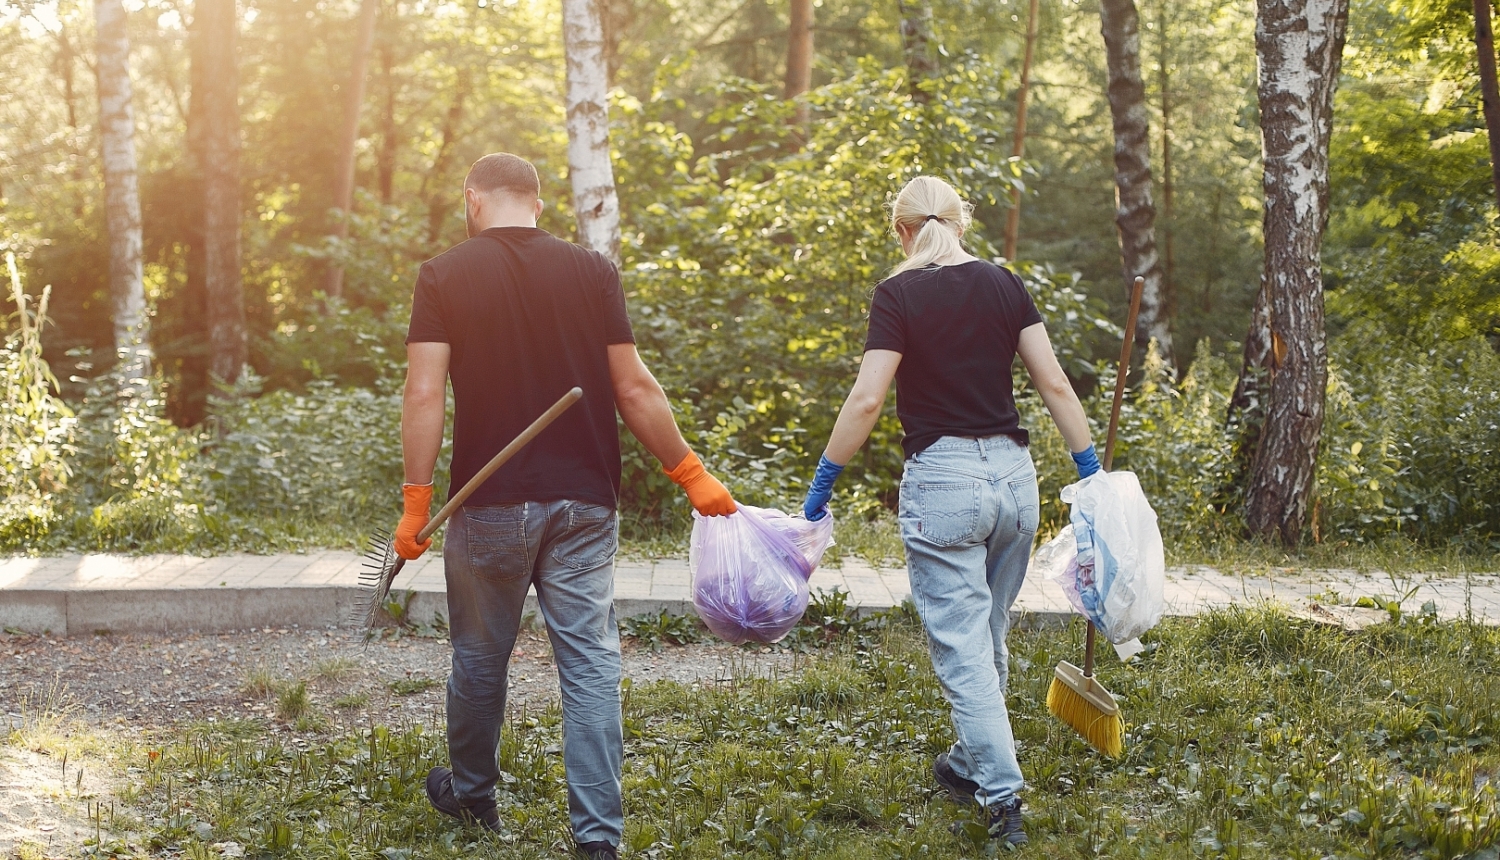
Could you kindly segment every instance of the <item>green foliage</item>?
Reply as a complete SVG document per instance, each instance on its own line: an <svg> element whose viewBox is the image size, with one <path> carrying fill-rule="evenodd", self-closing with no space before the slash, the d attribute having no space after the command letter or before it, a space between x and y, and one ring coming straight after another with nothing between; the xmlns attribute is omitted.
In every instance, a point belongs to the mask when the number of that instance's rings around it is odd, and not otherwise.
<svg viewBox="0 0 1500 860"><path fill-rule="evenodd" d="M42 354L41 333L46 316L50 290L43 290L33 309L27 306L33 301L24 293L13 253L5 253L12 299L17 305L15 329L7 334L0 355L0 428L0 489L5 499L0 505L0 546L43 539L53 524L54 510L53 495L66 487L70 472L67 456L71 447L75 419L72 411L56 393L58 384Z"/></svg>
<svg viewBox="0 0 1500 860"><path fill-rule="evenodd" d="M704 641L705 632L697 618L691 615L673 615L664 609L654 613L646 613L623 619L619 622L620 633L635 640L638 645L654 652L660 651L663 644L684 645Z"/></svg>
<svg viewBox="0 0 1500 860"><path fill-rule="evenodd" d="M692 442L739 496L753 503L791 504L799 495L857 371L872 289L899 259L899 246L886 230L885 206L906 180L922 172L947 177L974 202L994 207L1016 181L1013 166L1000 152L1001 131L993 119L1000 102L985 83L996 78L995 70L971 59L954 63L942 80L931 83L937 98L925 106L907 99L902 72L862 62L847 78L808 94L815 119L803 141L788 123L792 109L766 86L731 80L719 85L697 136L713 147L702 153L668 121L675 101L661 89L654 101L622 103L625 131L617 139L621 187L639 189L628 214L625 279L639 344L668 391L673 393ZM1048 318L1061 358L1075 372L1087 372L1095 341L1115 331L1074 277L1037 264L1017 266ZM891 407L841 485L843 512L862 517L893 495L901 471L900 431ZM681 510L683 502L649 458L633 448L626 458L628 502L647 511ZM976 254L994 257L990 230L978 222L966 238Z"/></svg>
<svg viewBox="0 0 1500 860"><path fill-rule="evenodd" d="M1102 661L1100 680L1118 694L1128 722L1124 757L1104 760L1046 712L1043 695L1058 659L1075 659L1082 645L1078 626L1012 635L1010 711L1028 784L1025 815L1033 853L1045 857L1488 858L1500 836L1500 804L1495 787L1500 683L1489 670L1500 656L1500 631L1408 618L1354 633L1293 619L1270 609L1231 609L1195 621L1171 620L1148 637L1147 650L1130 665ZM916 622L897 617L817 650L786 678L736 677L731 685L691 686L668 682L629 685L624 707L626 727L624 854L671 859L986 857L986 850L949 831L974 815L934 790L930 761L953 741L949 713ZM561 759L561 717L555 706L513 716L499 738L501 835L489 837L431 811L421 787L428 768L446 761L444 736L427 725L342 731L309 741L216 725L184 732L162 749L159 761L136 772L139 812L153 850L195 856L215 842L236 841L253 854L324 858L362 856L445 858L485 854L528 859L554 856L568 825Z"/></svg>

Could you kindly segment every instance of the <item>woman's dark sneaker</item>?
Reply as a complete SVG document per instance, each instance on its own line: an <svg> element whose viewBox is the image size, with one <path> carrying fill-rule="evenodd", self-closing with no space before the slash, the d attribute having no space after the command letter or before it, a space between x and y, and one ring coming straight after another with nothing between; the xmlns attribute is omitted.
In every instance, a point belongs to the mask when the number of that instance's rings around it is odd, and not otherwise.
<svg viewBox="0 0 1500 860"><path fill-rule="evenodd" d="M979 789L979 785L973 781L958 775L949 762L949 757L947 753L937 755L933 765L933 771L935 780L940 787L948 792L956 802L970 804L977 804L976 795Z"/></svg>
<svg viewBox="0 0 1500 860"><path fill-rule="evenodd" d="M578 844L578 853L588 860L618 860L617 847L605 841L593 841Z"/></svg>
<svg viewBox="0 0 1500 860"><path fill-rule="evenodd" d="M429 773L426 780L426 792L430 802L435 809L468 825L476 825L496 834L502 832L495 802L491 800L464 804L454 795L452 787L452 771L444 767L434 767Z"/></svg>
<svg viewBox="0 0 1500 860"><path fill-rule="evenodd" d="M1012 846L1025 845L1029 840L1023 828L1022 810L1022 800L1018 797L1013 797L1009 802L991 804L988 808L989 816L989 835L991 839L998 840Z"/></svg>

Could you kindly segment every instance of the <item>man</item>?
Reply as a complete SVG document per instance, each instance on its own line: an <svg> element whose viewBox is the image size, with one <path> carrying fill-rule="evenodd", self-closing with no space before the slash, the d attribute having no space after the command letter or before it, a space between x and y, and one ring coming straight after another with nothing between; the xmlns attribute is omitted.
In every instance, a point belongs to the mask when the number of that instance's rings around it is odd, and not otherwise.
<svg viewBox="0 0 1500 860"><path fill-rule="evenodd" d="M617 537L616 509L621 471L616 414L685 491L699 514L728 515L736 504L683 441L662 389L637 355L618 272L605 256L553 237L535 225L543 206L536 169L517 155L487 154L472 166L464 186L469 239L420 267L407 340L409 367L403 402L404 509L394 545L402 558L417 558L431 545L414 539L430 517L433 472L445 426L445 383L452 380L455 402L451 487L461 487L496 453L571 387L581 386L584 397L490 478L449 521L444 554L453 660L446 701L451 769L435 767L427 778L427 794L435 809L465 822L499 830L494 791L499 775L496 755L507 690L507 670L529 586L535 586L560 676L570 820L578 847L591 860L614 860L622 831L620 646L613 606L613 561Z"/></svg>

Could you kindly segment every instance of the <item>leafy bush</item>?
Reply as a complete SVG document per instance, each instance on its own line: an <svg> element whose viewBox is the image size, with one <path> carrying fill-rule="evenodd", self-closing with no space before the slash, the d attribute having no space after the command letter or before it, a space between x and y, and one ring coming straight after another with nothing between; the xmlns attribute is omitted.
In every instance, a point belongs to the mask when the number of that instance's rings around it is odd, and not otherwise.
<svg viewBox="0 0 1500 860"><path fill-rule="evenodd" d="M41 334L51 289L44 289L33 310L23 290L13 253L6 253L12 297L17 306L15 329L8 334L0 351L0 423L0 488L5 498L0 504L0 547L30 544L44 538L53 525L55 495L65 489L71 472L67 457L71 449L75 419L71 410L57 394L58 384L42 354Z"/></svg>

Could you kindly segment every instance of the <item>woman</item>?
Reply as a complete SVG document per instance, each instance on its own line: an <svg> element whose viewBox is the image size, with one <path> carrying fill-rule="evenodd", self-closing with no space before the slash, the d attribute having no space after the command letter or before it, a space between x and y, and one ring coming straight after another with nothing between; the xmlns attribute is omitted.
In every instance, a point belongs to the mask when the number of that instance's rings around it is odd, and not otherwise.
<svg viewBox="0 0 1500 860"><path fill-rule="evenodd" d="M865 352L858 378L840 413L803 507L808 519L822 518L838 474L867 438L882 409L891 380L895 378L906 462L900 489L899 518L913 597L927 632L933 666L950 703L957 741L934 761L935 781L957 799L987 806L991 838L1016 846L1027 842L1021 815L1023 781L1004 698L1008 672L1009 611L1024 578L1038 519L1038 490L1026 432L1020 425L1009 371L1018 353L1084 477L1100 469L1083 409L1054 356L1041 316L1018 276L966 252L960 243L972 209L944 180L923 175L906 184L893 204L892 227L907 257L875 291Z"/></svg>

